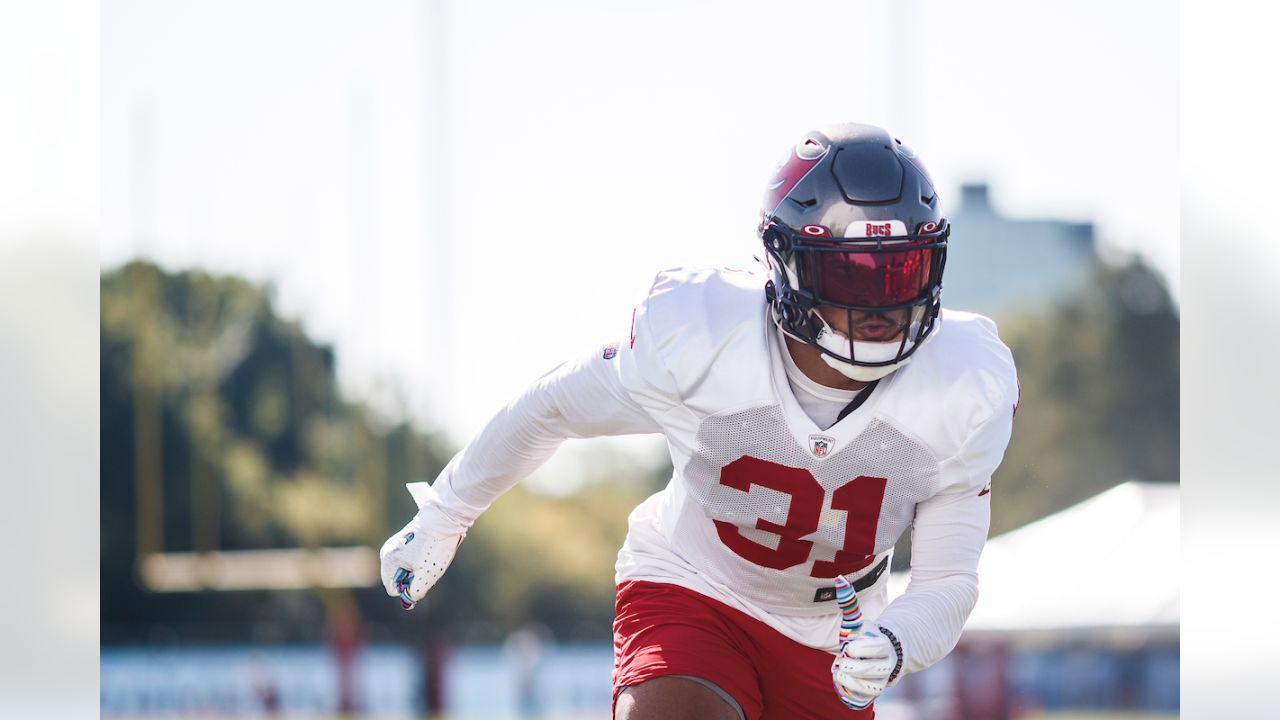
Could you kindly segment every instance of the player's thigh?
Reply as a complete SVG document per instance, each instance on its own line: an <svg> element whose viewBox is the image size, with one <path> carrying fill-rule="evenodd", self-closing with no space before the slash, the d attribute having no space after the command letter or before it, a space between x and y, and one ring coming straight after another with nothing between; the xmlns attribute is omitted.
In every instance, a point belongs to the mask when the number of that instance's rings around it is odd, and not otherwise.
<svg viewBox="0 0 1280 720"><path fill-rule="evenodd" d="M749 652L750 638L731 620L727 607L694 591L668 584L631 580L619 586L614 627L615 649L614 687L616 703L627 702L628 714L616 714L620 717L695 717L707 707L706 717L719 718L722 705L734 712L724 717L758 719L761 703L756 661Z"/></svg>
<svg viewBox="0 0 1280 720"><path fill-rule="evenodd" d="M614 720L740 720L739 711L709 686L687 678L666 676L656 678L620 690L615 705Z"/></svg>

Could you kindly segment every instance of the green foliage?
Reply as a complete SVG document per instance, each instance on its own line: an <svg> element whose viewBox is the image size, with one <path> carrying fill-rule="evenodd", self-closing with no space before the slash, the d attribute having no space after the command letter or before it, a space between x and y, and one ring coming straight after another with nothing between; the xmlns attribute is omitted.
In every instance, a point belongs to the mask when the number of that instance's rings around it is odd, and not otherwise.
<svg viewBox="0 0 1280 720"><path fill-rule="evenodd" d="M198 617L205 602L219 615L227 604L200 597L183 613L183 598L150 596L135 581L136 540L153 531L160 551L178 551L361 544L377 546L404 518L388 518L388 496L406 480L435 476L450 454L439 442L403 424L387 428L374 421L365 407L342 398L335 381L333 350L310 341L298 324L277 316L268 292L236 277L216 277L200 272L167 273L150 264L135 262L101 276L102 596L104 635L136 636L140 625ZM154 487L155 512L139 512L137 488ZM230 606L263 604L248 594L230 601Z"/></svg>
<svg viewBox="0 0 1280 720"><path fill-rule="evenodd" d="M298 325L275 316L266 293L243 280L191 272L168 275L149 265L134 263L103 277L101 288L103 368L113 387L104 387L104 425L129 430L136 385L158 396L163 428L157 445L145 447L163 459L166 530L165 550L189 549L200 542L183 531L201 511L169 501L189 495L203 467L225 521L217 531L217 544L223 548L368 543L383 534L380 499L385 496L385 441L361 407L341 399L333 380L333 351L310 342ZM109 478L112 489L125 489L133 479L130 472Z"/></svg>
<svg viewBox="0 0 1280 720"><path fill-rule="evenodd" d="M1129 480L1179 482L1179 319L1161 282L1144 264L1136 261L1125 268L1095 267L1095 283L1087 294L1052 310L1047 316L1028 316L1003 324L1002 336L1013 352L1019 370L1021 401L1010 446L993 484L993 535L1013 529Z"/></svg>
<svg viewBox="0 0 1280 720"><path fill-rule="evenodd" d="M164 551L365 544L376 547L414 514L404 482L435 477L453 450L405 422L384 429L362 405L343 399L336 385L332 351L309 340L298 325L276 316L268 292L241 279L195 272L167 273L148 263L134 263L103 275L101 285L102 534L102 621L104 642L140 642L162 631L190 641L322 640L324 611L319 597L300 593L149 594L135 580L137 514L138 447L159 458ZM632 467L612 455L594 454L592 463L602 479L566 497L550 497L519 486L498 501L471 531L447 577L415 613L404 613L375 586L358 592L356 600L375 640L442 634L493 641L526 620L537 620L564 638L607 638L612 617L614 559L626 532L626 515L669 474L669 463ZM159 398L160 430L153 442L136 443L135 403L149 392ZM214 523L202 547L197 528Z"/></svg>

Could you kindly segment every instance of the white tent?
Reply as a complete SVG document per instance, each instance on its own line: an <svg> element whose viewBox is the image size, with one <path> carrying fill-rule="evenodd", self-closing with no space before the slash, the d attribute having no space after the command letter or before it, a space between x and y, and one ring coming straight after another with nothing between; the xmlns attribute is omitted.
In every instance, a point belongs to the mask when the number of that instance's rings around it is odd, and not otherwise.
<svg viewBox="0 0 1280 720"><path fill-rule="evenodd" d="M1178 485L1128 482L1051 516L988 541L979 564L980 598L966 626L966 633L1051 633L1093 631L1177 634L1180 608L1180 509ZM906 589L906 572L890 576L890 597L896 597Z"/></svg>

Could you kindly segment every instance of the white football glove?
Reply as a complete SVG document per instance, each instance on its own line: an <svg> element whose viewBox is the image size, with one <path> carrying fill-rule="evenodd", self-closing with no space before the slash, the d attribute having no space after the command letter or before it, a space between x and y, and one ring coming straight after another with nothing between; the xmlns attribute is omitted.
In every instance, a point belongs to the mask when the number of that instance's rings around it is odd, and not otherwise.
<svg viewBox="0 0 1280 720"><path fill-rule="evenodd" d="M892 641L874 629L867 629L844 643L832 666L833 679L839 694L857 708L864 708L870 705L888 686L896 669L900 668L901 658Z"/></svg>
<svg viewBox="0 0 1280 720"><path fill-rule="evenodd" d="M410 490L422 508L408 524L385 542L380 551L381 579L388 596L397 597L405 610L412 609L438 581L454 558L457 549L466 534L466 527L451 518L436 506L426 503L434 494L425 483L410 484Z"/></svg>

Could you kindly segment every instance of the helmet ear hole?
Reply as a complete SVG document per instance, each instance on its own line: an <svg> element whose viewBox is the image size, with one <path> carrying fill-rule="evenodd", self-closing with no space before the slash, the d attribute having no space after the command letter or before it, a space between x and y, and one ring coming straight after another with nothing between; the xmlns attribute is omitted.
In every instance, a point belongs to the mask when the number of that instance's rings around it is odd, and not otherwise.
<svg viewBox="0 0 1280 720"><path fill-rule="evenodd" d="M762 238L765 244L771 249L776 252L784 252L788 249L789 243L785 235L776 229L771 227L765 231Z"/></svg>

